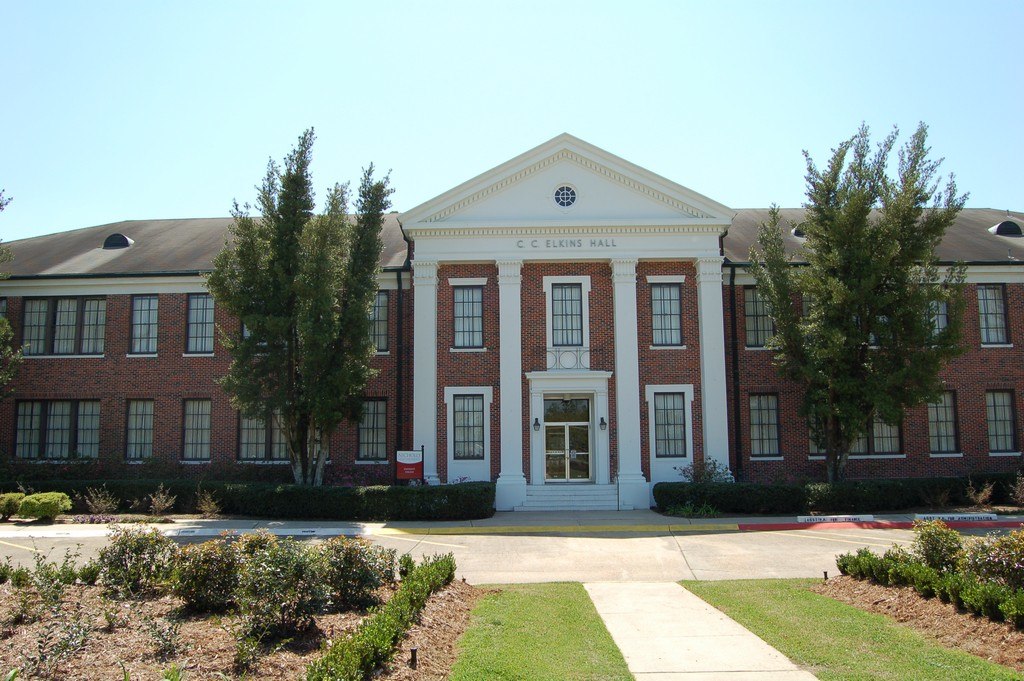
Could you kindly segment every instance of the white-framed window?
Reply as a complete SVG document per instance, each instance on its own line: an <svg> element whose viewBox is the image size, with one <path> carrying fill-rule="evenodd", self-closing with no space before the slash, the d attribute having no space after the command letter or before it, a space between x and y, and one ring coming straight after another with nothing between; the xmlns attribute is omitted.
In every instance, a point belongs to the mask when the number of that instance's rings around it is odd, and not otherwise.
<svg viewBox="0 0 1024 681"><path fill-rule="evenodd" d="M214 302L211 294L189 294L188 299L187 324L187 334L186 353L213 354L214 344Z"/></svg>
<svg viewBox="0 0 1024 681"><path fill-rule="evenodd" d="M756 287L752 286L744 286L744 310L747 347L764 347L769 339L774 335L775 329L769 313L767 304L760 295Z"/></svg>
<svg viewBox="0 0 1024 681"><path fill-rule="evenodd" d="M453 458L457 460L482 460L484 456L484 398L482 394L461 394L453 396Z"/></svg>
<svg viewBox="0 0 1024 681"><path fill-rule="evenodd" d="M26 298L23 311L23 339L25 355L102 355L104 351L105 335L106 299L102 297L64 297L60 298Z"/></svg>
<svg viewBox="0 0 1024 681"><path fill-rule="evenodd" d="M781 456L778 399L778 394L750 394L749 399L749 412L751 457L757 457L770 456L774 457Z"/></svg>
<svg viewBox="0 0 1024 681"><path fill-rule="evenodd" d="M902 431L901 424L889 424L876 415L873 419L868 430L857 439L850 447L850 455L856 457L878 456L891 458L902 457ZM811 455L823 455L825 451L824 446L819 445L811 436L809 440L809 451Z"/></svg>
<svg viewBox="0 0 1024 681"><path fill-rule="evenodd" d="M157 350L158 310L158 297L155 293L150 295L133 295L132 301L131 354L155 354Z"/></svg>
<svg viewBox="0 0 1024 681"><path fill-rule="evenodd" d="M271 461L289 461L287 446L280 427L280 419L274 414L270 418L248 417L240 414L239 427L239 448L238 457L240 461L250 462Z"/></svg>
<svg viewBox="0 0 1024 681"><path fill-rule="evenodd" d="M929 434L929 444L930 452L934 454L947 454L959 452L959 440L956 393L952 391L947 391L942 393L937 401L928 404Z"/></svg>
<svg viewBox="0 0 1024 681"><path fill-rule="evenodd" d="M483 332L483 285L460 285L453 287L453 347L463 349L484 347Z"/></svg>
<svg viewBox="0 0 1024 681"><path fill-rule="evenodd" d="M96 400L55 400L51 401L28 401L18 402L17 407L15 452L17 457L27 459L46 459L59 460L66 459L97 458L99 449L99 431L100 403Z"/></svg>
<svg viewBox="0 0 1024 681"><path fill-rule="evenodd" d="M358 440L357 461L388 461L387 442L387 403L385 399L369 399L363 402L363 411L358 430Z"/></svg>
<svg viewBox="0 0 1024 681"><path fill-rule="evenodd" d="M371 324L371 333L375 346L376 352L381 353L388 352L389 348L388 328L389 322L388 315L389 293L385 290L379 290L376 295L372 309L370 318Z"/></svg>
<svg viewBox="0 0 1024 681"><path fill-rule="evenodd" d="M153 431L154 401L149 399L128 400L126 432L126 447L125 456L126 460L133 461L147 459L153 456Z"/></svg>
<svg viewBox="0 0 1024 681"><path fill-rule="evenodd" d="M679 346L683 344L681 299L682 295L682 285L678 283L652 283L651 288L652 318L652 345L657 346Z"/></svg>
<svg viewBox="0 0 1024 681"><path fill-rule="evenodd" d="M211 431L211 399L188 399L184 401L183 416L183 440L182 459L188 461L205 461L210 459Z"/></svg>
<svg viewBox="0 0 1024 681"><path fill-rule="evenodd" d="M948 325L948 303L944 300L934 300L929 303L930 319L933 335L937 335L946 329Z"/></svg>
<svg viewBox="0 0 1024 681"><path fill-rule="evenodd" d="M694 393L693 384L665 384L663 385L646 385L645 392L648 414L648 444L650 457L653 465L659 460L675 460L691 457L693 448L692 419L692 404Z"/></svg>
<svg viewBox="0 0 1024 681"><path fill-rule="evenodd" d="M991 390L986 392L986 405L989 451L993 453L1009 453L1018 452L1014 403L1014 394L1012 390Z"/></svg>
<svg viewBox="0 0 1024 681"><path fill-rule="evenodd" d="M447 451L449 463L449 479L466 476L472 479L490 479L489 473L491 440L491 406L493 399L493 388L489 386L463 386L458 387L445 387L444 392L447 421Z"/></svg>
<svg viewBox="0 0 1024 681"><path fill-rule="evenodd" d="M543 278L546 306L546 339L548 347L589 347L589 294L591 289L590 276L568 276L562 277L552 276Z"/></svg>
<svg viewBox="0 0 1024 681"><path fill-rule="evenodd" d="M1001 284L987 284L977 286L977 291L979 307L979 318L982 344L1007 344L1009 340L1007 325L1005 299L1005 286Z"/></svg>

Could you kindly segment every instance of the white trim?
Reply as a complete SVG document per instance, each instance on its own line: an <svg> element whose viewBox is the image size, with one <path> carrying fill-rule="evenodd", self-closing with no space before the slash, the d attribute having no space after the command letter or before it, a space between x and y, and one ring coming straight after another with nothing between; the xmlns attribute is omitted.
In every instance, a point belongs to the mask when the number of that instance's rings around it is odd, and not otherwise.
<svg viewBox="0 0 1024 681"><path fill-rule="evenodd" d="M390 463L388 459L383 459L381 460L356 460L353 462L357 465L385 465ZM290 463L288 462L282 462L285 463Z"/></svg>
<svg viewBox="0 0 1024 681"><path fill-rule="evenodd" d="M651 350L685 350L689 348L685 345L650 345L649 348Z"/></svg>
<svg viewBox="0 0 1024 681"><path fill-rule="evenodd" d="M210 464L212 460L210 457L206 459L191 459L187 460L183 459L179 459L178 463L185 465L197 465Z"/></svg>
<svg viewBox="0 0 1024 681"><path fill-rule="evenodd" d="M485 286L488 280L487 277L477 277L475 278L459 277L448 278L448 283L451 287L466 286Z"/></svg>
<svg viewBox="0 0 1024 681"><path fill-rule="evenodd" d="M966 265L965 283L972 284L1024 283L1024 268L1019 265ZM751 285L757 283L746 267L738 267L736 275L736 286ZM944 276L949 269L944 266L939 266L939 275ZM723 286L728 286L729 282L723 282Z"/></svg>
<svg viewBox="0 0 1024 681"><path fill-rule="evenodd" d="M645 278L648 284L667 284L676 283L681 284L685 283L686 275L649 275Z"/></svg>
<svg viewBox="0 0 1024 681"><path fill-rule="evenodd" d="M216 355L212 352L208 353L189 353L185 352L187 353L182 353L182 357L213 357Z"/></svg>
<svg viewBox="0 0 1024 681"><path fill-rule="evenodd" d="M785 457L781 456L750 456L749 459L751 462L760 461L783 461ZM824 456L819 458L824 459Z"/></svg>
<svg viewBox="0 0 1024 681"><path fill-rule="evenodd" d="M990 452L987 454L991 457L1019 457L1023 456L1021 452Z"/></svg>
<svg viewBox="0 0 1024 681"><path fill-rule="evenodd" d="M1015 346L1011 343L981 343L980 346L982 348L1012 348Z"/></svg>
<svg viewBox="0 0 1024 681"><path fill-rule="evenodd" d="M662 481L679 481L679 472L675 470L677 466L693 463L693 430L692 407L694 396L694 388L692 384L647 384L645 388L645 397L647 405L648 427L648 451L650 476L652 485ZM655 456L656 444L656 430L654 401L655 395L661 393L684 393L684 422L686 442L686 455L681 457L669 457L659 458Z"/></svg>
<svg viewBox="0 0 1024 681"><path fill-rule="evenodd" d="M729 469L730 453L728 422L729 411L726 390L727 381L726 374L725 321L722 289L723 277L721 256L696 258L701 385L701 409L703 416L703 453L705 462L714 461L723 469Z"/></svg>
<svg viewBox="0 0 1024 681"><path fill-rule="evenodd" d="M22 353L23 358L32 360L43 359L85 359L89 358L96 359L104 359L106 354L26 354Z"/></svg>
<svg viewBox="0 0 1024 681"><path fill-rule="evenodd" d="M390 356L390 351L376 351L373 356Z"/></svg>
<svg viewBox="0 0 1024 681"><path fill-rule="evenodd" d="M553 336L552 329L552 307L551 292L553 284L581 284L582 296L582 348L589 348L590 329L589 324L589 296L591 289L590 276L544 276L543 281L543 287L545 299L546 339L546 348L553 348L552 340Z"/></svg>
<svg viewBox="0 0 1024 681"><path fill-rule="evenodd" d="M487 351L487 347L473 348L457 348L453 347L448 349L450 353L481 353Z"/></svg>
<svg viewBox="0 0 1024 681"><path fill-rule="evenodd" d="M929 453L929 458L961 458L965 455L961 452L955 453Z"/></svg>
<svg viewBox="0 0 1024 681"><path fill-rule="evenodd" d="M848 455L848 460L860 460L883 459L906 459L908 455L904 454L852 454Z"/></svg>
<svg viewBox="0 0 1024 681"><path fill-rule="evenodd" d="M527 487L524 471L522 359L522 290L522 260L499 260L495 262L498 272L499 318L504 321L499 338L499 396L501 407L500 422L499 473L496 483L495 506L497 510L512 510L525 500Z"/></svg>
<svg viewBox="0 0 1024 681"><path fill-rule="evenodd" d="M125 356L127 358L154 358L159 356L158 353L126 353Z"/></svg>
<svg viewBox="0 0 1024 681"><path fill-rule="evenodd" d="M750 351L771 351L771 348L764 346L746 346L745 344L744 349Z"/></svg>
<svg viewBox="0 0 1024 681"><path fill-rule="evenodd" d="M415 379L412 386L413 398L413 448L423 447L424 454L423 467L424 480L429 484L439 484L437 461L438 457L437 446L437 355L438 343L437 314L438 262L431 260L414 260L413 265L413 285L414 289L413 312L413 364L415 368Z"/></svg>
<svg viewBox="0 0 1024 681"><path fill-rule="evenodd" d="M235 463L242 465L269 466L275 466L290 465L292 461L288 460L245 460L236 458ZM133 461L137 463L142 463L142 461Z"/></svg>
<svg viewBox="0 0 1024 681"><path fill-rule="evenodd" d="M491 441L491 407L493 400L493 388L490 386L444 387L444 401L446 406L447 422L446 432L448 481L461 477L465 477L472 481L490 481ZM484 446L483 459L479 460L455 460L454 455L454 420L453 416L454 404L453 397L457 395L483 395L484 422L483 427Z"/></svg>
<svg viewBox="0 0 1024 681"><path fill-rule="evenodd" d="M810 461L823 461L827 458L823 455L811 455L809 454L807 458Z"/></svg>

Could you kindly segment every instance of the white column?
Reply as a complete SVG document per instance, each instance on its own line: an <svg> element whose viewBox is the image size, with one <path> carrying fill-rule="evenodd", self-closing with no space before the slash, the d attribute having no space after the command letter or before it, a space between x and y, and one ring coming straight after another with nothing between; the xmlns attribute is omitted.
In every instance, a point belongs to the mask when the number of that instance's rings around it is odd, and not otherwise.
<svg viewBox="0 0 1024 681"><path fill-rule="evenodd" d="M526 499L526 479L523 472L522 357L521 347L522 341L521 276L522 260L497 261L498 274L500 327L499 331L500 377L500 471L496 486L496 496L495 505L497 510L511 510Z"/></svg>
<svg viewBox="0 0 1024 681"><path fill-rule="evenodd" d="M618 473L620 507L645 509L649 507L649 486L642 473L640 462L640 412L637 299L636 282L636 259L613 259L611 263L612 269L615 343L615 380L617 411Z"/></svg>
<svg viewBox="0 0 1024 681"><path fill-rule="evenodd" d="M701 409L703 424L703 448L705 461L715 461L724 468L729 468L729 456L726 384L726 358L724 338L724 320L721 257L697 258L698 305L701 375Z"/></svg>
<svg viewBox="0 0 1024 681"><path fill-rule="evenodd" d="M413 422L413 446L424 448L424 476L427 484L439 485L437 454L437 263L430 261L413 261L414 308L414 341Z"/></svg>

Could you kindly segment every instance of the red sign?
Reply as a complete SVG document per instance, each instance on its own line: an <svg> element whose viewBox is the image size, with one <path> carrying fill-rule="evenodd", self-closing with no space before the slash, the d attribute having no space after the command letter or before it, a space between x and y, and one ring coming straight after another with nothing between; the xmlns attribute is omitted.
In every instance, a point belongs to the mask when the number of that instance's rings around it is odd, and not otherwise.
<svg viewBox="0 0 1024 681"><path fill-rule="evenodd" d="M423 478L423 454L421 450L415 450L411 451L399 451L396 453L397 465L397 478L408 480L419 480Z"/></svg>

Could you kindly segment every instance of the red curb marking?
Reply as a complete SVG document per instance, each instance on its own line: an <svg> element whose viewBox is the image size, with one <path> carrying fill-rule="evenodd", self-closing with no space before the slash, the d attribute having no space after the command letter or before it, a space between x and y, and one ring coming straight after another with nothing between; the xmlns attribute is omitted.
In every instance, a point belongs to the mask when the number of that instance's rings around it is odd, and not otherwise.
<svg viewBox="0 0 1024 681"><path fill-rule="evenodd" d="M873 521L871 522L833 522L811 523L742 523L737 525L739 531L774 531L807 529L822 530L855 529L912 529L913 521ZM1024 522L1018 521L951 521L946 524L950 527L956 529L973 529L1016 528L1024 526Z"/></svg>

